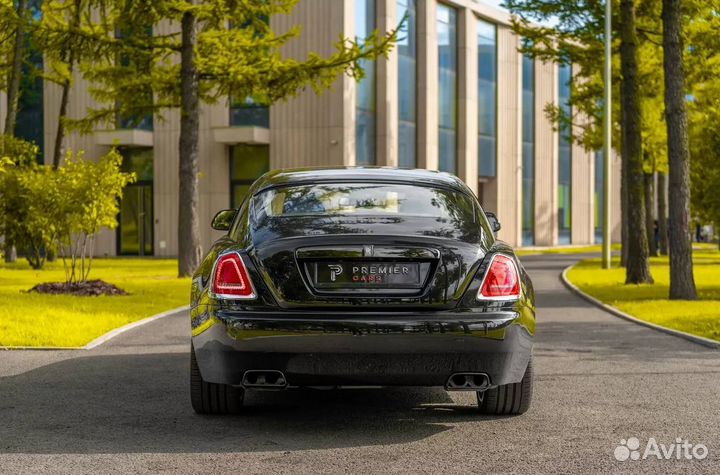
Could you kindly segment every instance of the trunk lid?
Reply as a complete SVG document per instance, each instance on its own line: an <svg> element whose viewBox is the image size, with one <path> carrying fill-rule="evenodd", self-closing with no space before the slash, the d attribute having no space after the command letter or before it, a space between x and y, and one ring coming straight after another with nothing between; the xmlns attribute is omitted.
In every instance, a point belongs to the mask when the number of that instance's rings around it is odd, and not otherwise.
<svg viewBox="0 0 720 475"><path fill-rule="evenodd" d="M483 246L477 242L464 242L443 237L382 235L369 233L349 235L326 235L309 237L301 236L258 241L250 254L262 277L264 283L273 294L281 308L301 308L352 307L354 311L401 310L417 309L422 310L445 309L456 306L485 253Z"/></svg>
<svg viewBox="0 0 720 475"><path fill-rule="evenodd" d="M434 248L422 247L404 247L367 244L369 245L350 245L302 247L296 250L296 262L312 292L316 294L331 296L335 295L372 296L417 296L422 295L440 258L440 251Z"/></svg>

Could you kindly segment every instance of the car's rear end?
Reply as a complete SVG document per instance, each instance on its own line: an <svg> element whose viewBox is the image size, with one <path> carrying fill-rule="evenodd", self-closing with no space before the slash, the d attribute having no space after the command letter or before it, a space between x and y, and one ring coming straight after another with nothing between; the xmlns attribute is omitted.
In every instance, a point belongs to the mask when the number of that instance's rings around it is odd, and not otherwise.
<svg viewBox="0 0 720 475"><path fill-rule="evenodd" d="M229 236L218 243L195 280L193 312L193 346L200 373L205 382L247 388L281 388L293 386L356 386L379 385L433 386L480 391L521 381L531 355L534 321L532 286L510 248L494 239L476 199L462 186L444 182L419 184L377 178L361 180L339 176L320 182L271 183L255 192L243 207Z"/></svg>

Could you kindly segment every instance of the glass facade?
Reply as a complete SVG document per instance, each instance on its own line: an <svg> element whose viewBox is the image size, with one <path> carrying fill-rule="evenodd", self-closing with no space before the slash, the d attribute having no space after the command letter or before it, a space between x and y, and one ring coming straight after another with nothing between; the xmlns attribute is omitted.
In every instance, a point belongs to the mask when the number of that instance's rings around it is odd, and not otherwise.
<svg viewBox="0 0 720 475"><path fill-rule="evenodd" d="M534 233L535 227L535 145L534 141L535 129L535 66L533 58L524 55L522 62L522 192L522 245L526 246L535 245Z"/></svg>
<svg viewBox="0 0 720 475"><path fill-rule="evenodd" d="M454 8L441 4L437 4L437 30L439 70L438 84L439 106L439 115L438 166L439 170L456 174L457 166L457 75L458 69L457 46L457 13Z"/></svg>
<svg viewBox="0 0 720 475"><path fill-rule="evenodd" d="M41 49L31 41L31 36L27 34L27 58L22 68L22 72L15 128L15 136L34 143L39 147L38 161L42 164L44 148L44 112L43 89L43 79L40 74L43 70L43 55ZM27 3L29 9L35 19L40 20L42 0L32 0Z"/></svg>
<svg viewBox="0 0 720 475"><path fill-rule="evenodd" d="M119 225L117 229L117 251L119 255L126 255L149 256L153 254L153 150L149 148L123 148L119 150L123 158L122 171L135 173L137 181L126 186L120 204Z"/></svg>
<svg viewBox="0 0 720 475"><path fill-rule="evenodd" d="M376 80L375 62L370 60L361 60L360 63L365 72L365 77L357 84L356 105L356 165L376 165L376 137L375 114ZM375 0L355 0L355 33L358 43L368 37L375 29Z"/></svg>
<svg viewBox="0 0 720 475"><path fill-rule="evenodd" d="M242 203L246 195L248 190L254 181L269 170L269 145L252 145L242 144L230 147L230 174L231 208L238 208Z"/></svg>
<svg viewBox="0 0 720 475"><path fill-rule="evenodd" d="M603 237L604 194L604 154L603 149L595 152L594 194L594 215L595 243L602 243Z"/></svg>
<svg viewBox="0 0 720 475"><path fill-rule="evenodd" d="M269 107L262 104L261 101L249 97L242 101L231 98L230 103L230 118L229 122L231 126L251 126L269 128Z"/></svg>
<svg viewBox="0 0 720 475"><path fill-rule="evenodd" d="M560 130L559 136L558 165L558 244L571 244L571 238L572 173L571 130L567 127ZM566 116L570 117L572 112L570 102L570 83L572 75L572 69L570 65L559 65L559 72L558 89L559 105Z"/></svg>
<svg viewBox="0 0 720 475"><path fill-rule="evenodd" d="M416 0L397 0L397 15L399 19L405 18L405 22L399 32L397 45L398 53L398 99L399 103L398 144L398 166L408 168L415 168L417 164L417 127L416 123L417 119L417 19Z"/></svg>
<svg viewBox="0 0 720 475"><path fill-rule="evenodd" d="M483 177L496 177L497 165L497 40L496 25L478 19L477 26L478 58L478 174Z"/></svg>

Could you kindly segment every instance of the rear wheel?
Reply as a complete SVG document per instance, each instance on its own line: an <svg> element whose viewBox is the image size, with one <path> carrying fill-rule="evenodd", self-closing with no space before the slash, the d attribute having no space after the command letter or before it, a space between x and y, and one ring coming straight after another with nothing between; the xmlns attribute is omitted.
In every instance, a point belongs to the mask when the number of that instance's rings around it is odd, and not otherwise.
<svg viewBox="0 0 720 475"><path fill-rule="evenodd" d="M194 349L191 345L190 372L191 403L195 412L199 414L237 414L241 412L243 402L244 390L228 385L207 382L203 380L196 360Z"/></svg>
<svg viewBox="0 0 720 475"><path fill-rule="evenodd" d="M517 415L525 413L529 408L531 403L533 391L533 360L531 356L524 375L520 382L502 385L483 391L477 392L479 410L482 414L495 415Z"/></svg>

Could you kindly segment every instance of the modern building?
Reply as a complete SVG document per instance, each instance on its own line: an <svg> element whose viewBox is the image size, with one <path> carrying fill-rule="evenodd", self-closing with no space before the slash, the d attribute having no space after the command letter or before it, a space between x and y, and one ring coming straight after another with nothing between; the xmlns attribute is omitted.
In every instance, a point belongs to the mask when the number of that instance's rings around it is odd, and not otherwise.
<svg viewBox="0 0 720 475"><path fill-rule="evenodd" d="M209 222L216 211L238 204L252 181L269 169L284 167L376 165L435 169L457 174L477 193L486 210L496 212L503 226L499 237L518 247L597 243L601 232L602 190L602 154L591 153L568 141L568 133L554 131L543 110L549 102L567 107L572 67L535 61L518 53L520 39L511 32L508 13L473 0L302 0L290 15L275 15L270 22L277 33L301 24L302 35L287 46L286 55L304 58L310 50L330 55L339 36L363 38L374 29L389 31L407 17L398 45L387 58L366 64L366 77L360 82L341 76L330 90L320 95L308 90L297 97L270 107L261 107L249 100L203 106L200 127L200 200L204 250L219 235L210 229ZM99 157L112 146L118 146L125 158L125 168L137 172L139 181L128 187L123 198L118 231L106 231L98 244L98 254L174 256L177 250L179 112L172 110L129 129L120 121L115 129L67 137L65 148L84 151L87 157ZM27 135L42 144L45 158L51 156L60 96L58 87L46 82L30 113ZM80 118L93 102L86 83L78 76L70 97L70 115ZM619 191L613 194L614 238L619 238ZM619 189L619 161L615 158L613 184ZM157 34L170 31L168 24L155 27Z"/></svg>

